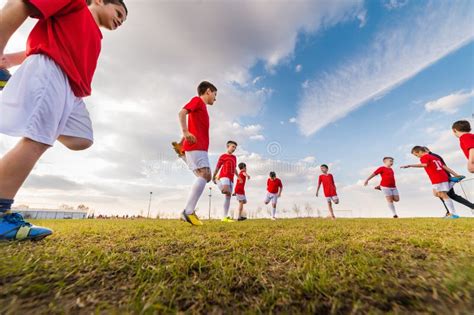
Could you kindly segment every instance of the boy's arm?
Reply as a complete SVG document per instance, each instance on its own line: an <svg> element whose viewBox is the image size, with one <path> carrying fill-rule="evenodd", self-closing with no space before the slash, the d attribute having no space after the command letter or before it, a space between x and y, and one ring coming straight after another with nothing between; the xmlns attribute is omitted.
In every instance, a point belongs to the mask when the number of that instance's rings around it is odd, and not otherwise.
<svg viewBox="0 0 474 315"><path fill-rule="evenodd" d="M190 133L188 129L186 117L188 114L188 110L187 110L183 108L179 113L179 117L180 125L182 130L183 136L190 144L194 144L196 141L196 137L192 134Z"/></svg>
<svg viewBox="0 0 474 315"><path fill-rule="evenodd" d="M3 59L4 50L9 40L14 33L24 22L30 15L38 15L38 10L33 6L23 0L8 0L4 7L0 10L0 58Z"/></svg>
<svg viewBox="0 0 474 315"><path fill-rule="evenodd" d="M442 168L449 173L455 177L460 177L460 175L445 165L443 165Z"/></svg>
<svg viewBox="0 0 474 315"><path fill-rule="evenodd" d="M370 180L376 176L378 175L374 173L372 173L366 180L364 183L364 186L367 186Z"/></svg>
<svg viewBox="0 0 474 315"><path fill-rule="evenodd" d="M279 189L278 197L282 197L281 196L283 190L283 186L280 186Z"/></svg>
<svg viewBox="0 0 474 315"><path fill-rule="evenodd" d="M22 51L22 52L13 53L9 54L4 54L0 59L0 69L8 69L15 66L22 64L23 62L26 58L26 51Z"/></svg>
<svg viewBox="0 0 474 315"><path fill-rule="evenodd" d="M401 166L400 168L404 169L407 168L423 168L427 167L427 164L425 163L422 163L418 164L414 164Z"/></svg>
<svg viewBox="0 0 474 315"><path fill-rule="evenodd" d="M471 148L469 151L469 156L467 168L470 173L474 173L474 148Z"/></svg>
<svg viewBox="0 0 474 315"><path fill-rule="evenodd" d="M215 170L213 174L212 181L213 179L214 184L217 184L217 176L219 171L221 167L219 164L217 164Z"/></svg>
<svg viewBox="0 0 474 315"><path fill-rule="evenodd" d="M318 181L318 183L316 193L316 197L318 197L319 192L321 184L321 181Z"/></svg>

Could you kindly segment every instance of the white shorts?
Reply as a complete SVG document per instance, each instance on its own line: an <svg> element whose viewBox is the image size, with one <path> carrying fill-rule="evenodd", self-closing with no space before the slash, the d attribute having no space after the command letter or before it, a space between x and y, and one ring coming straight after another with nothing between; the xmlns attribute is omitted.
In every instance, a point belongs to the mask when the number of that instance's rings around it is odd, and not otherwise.
<svg viewBox="0 0 474 315"><path fill-rule="evenodd" d="M10 79L0 96L0 133L12 136L25 137L52 146L60 135L84 138L93 141L92 123L82 98L76 97L71 88L67 77L58 65L50 58L41 54L37 54L28 57Z"/></svg>
<svg viewBox="0 0 474 315"><path fill-rule="evenodd" d="M267 194L265 198L265 204L268 204L271 200L272 204L276 204L278 200L278 193L273 193L267 192Z"/></svg>
<svg viewBox="0 0 474 315"><path fill-rule="evenodd" d="M399 193L397 188L395 187L382 187L382 186L380 187L385 196L399 196Z"/></svg>
<svg viewBox="0 0 474 315"><path fill-rule="evenodd" d="M233 182L231 182L229 178L223 177L218 180L217 183L218 188L222 191L225 185L230 187L229 190L231 193L233 190Z"/></svg>
<svg viewBox="0 0 474 315"><path fill-rule="evenodd" d="M331 201L335 202L339 202L339 199L337 195L336 196L326 197L326 199L329 203Z"/></svg>
<svg viewBox="0 0 474 315"><path fill-rule="evenodd" d="M245 195L240 194L236 194L236 198L239 202L240 201L246 202L247 200Z"/></svg>
<svg viewBox="0 0 474 315"><path fill-rule="evenodd" d="M186 162L190 170L195 171L202 168L210 168L210 165L207 151L187 151L185 152Z"/></svg>
<svg viewBox="0 0 474 315"><path fill-rule="evenodd" d="M449 192L451 189L455 184L454 182L444 182L437 184L433 184L432 186L433 190L435 190L439 192Z"/></svg>

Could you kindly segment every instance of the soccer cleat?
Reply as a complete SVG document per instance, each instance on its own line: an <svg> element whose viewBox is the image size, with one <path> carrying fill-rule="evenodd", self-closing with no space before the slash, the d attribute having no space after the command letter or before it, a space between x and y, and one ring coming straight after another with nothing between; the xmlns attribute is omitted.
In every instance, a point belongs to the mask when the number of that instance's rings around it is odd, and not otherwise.
<svg viewBox="0 0 474 315"><path fill-rule="evenodd" d="M38 241L52 234L54 232L47 228L33 225L25 221L20 213L8 213L0 217L0 240L15 241L27 240Z"/></svg>
<svg viewBox="0 0 474 315"><path fill-rule="evenodd" d="M6 69L0 69L0 92L5 87L8 81L11 77L11 76L10 72Z"/></svg>
<svg viewBox="0 0 474 315"><path fill-rule="evenodd" d="M272 217L271 220L274 221L277 219L274 217Z"/></svg>
<svg viewBox="0 0 474 315"><path fill-rule="evenodd" d="M394 215L393 218L398 218L398 215Z"/></svg>
<svg viewBox="0 0 474 315"><path fill-rule="evenodd" d="M232 222L236 222L234 220L229 217L226 217L221 220L223 222L231 223Z"/></svg>
<svg viewBox="0 0 474 315"><path fill-rule="evenodd" d="M449 180L450 182L457 183L461 181L467 177L464 176L461 176L457 177L450 177Z"/></svg>
<svg viewBox="0 0 474 315"><path fill-rule="evenodd" d="M379 185L377 186L375 186L374 189L377 190L381 190L381 186Z"/></svg>
<svg viewBox="0 0 474 315"><path fill-rule="evenodd" d="M186 213L184 210L182 213L182 220L191 224L191 225L198 226L202 226L203 224L201 220L198 217L194 211L192 214L186 214Z"/></svg>
<svg viewBox="0 0 474 315"><path fill-rule="evenodd" d="M185 153L183 149L182 143L174 142L171 143L171 144L174 150L179 157L181 157L185 155Z"/></svg>
<svg viewBox="0 0 474 315"><path fill-rule="evenodd" d="M242 216L243 217L239 217L238 220L238 221L242 221L247 220L247 218Z"/></svg>
<svg viewBox="0 0 474 315"><path fill-rule="evenodd" d="M453 214L448 217L446 218L451 219L458 219L461 217L459 215Z"/></svg>

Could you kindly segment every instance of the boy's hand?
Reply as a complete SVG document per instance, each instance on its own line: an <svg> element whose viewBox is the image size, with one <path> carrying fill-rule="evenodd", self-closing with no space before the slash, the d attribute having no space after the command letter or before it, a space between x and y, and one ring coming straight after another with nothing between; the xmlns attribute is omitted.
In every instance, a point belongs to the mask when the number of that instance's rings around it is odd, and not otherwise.
<svg viewBox="0 0 474 315"><path fill-rule="evenodd" d="M316 192L316 197L318 197L318 192Z"/></svg>
<svg viewBox="0 0 474 315"><path fill-rule="evenodd" d="M405 169L411 167L409 165L405 165L400 167L401 169Z"/></svg>
<svg viewBox="0 0 474 315"><path fill-rule="evenodd" d="M8 56L4 54L0 54L0 69L6 69L11 68L12 65L11 64L8 59Z"/></svg>
<svg viewBox="0 0 474 315"><path fill-rule="evenodd" d="M213 183L217 185L217 178L215 175L212 180L213 180Z"/></svg>
<svg viewBox="0 0 474 315"><path fill-rule="evenodd" d="M195 136L191 133L188 131L184 133L183 136L188 142L189 144L193 144L197 141Z"/></svg>
<svg viewBox="0 0 474 315"><path fill-rule="evenodd" d="M368 183L367 179L364 183L364 186L368 186L369 181Z"/></svg>

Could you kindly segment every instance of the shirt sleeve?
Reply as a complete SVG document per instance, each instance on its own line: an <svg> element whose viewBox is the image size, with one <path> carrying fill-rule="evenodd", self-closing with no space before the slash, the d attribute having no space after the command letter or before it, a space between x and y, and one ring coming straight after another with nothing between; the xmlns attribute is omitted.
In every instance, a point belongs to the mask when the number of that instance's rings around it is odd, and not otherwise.
<svg viewBox="0 0 474 315"><path fill-rule="evenodd" d="M283 186L281 180L279 180L278 186L281 188L283 188Z"/></svg>
<svg viewBox="0 0 474 315"><path fill-rule="evenodd" d="M375 170L373 174L378 175L382 173L383 168L381 167L379 167L379 168Z"/></svg>
<svg viewBox="0 0 474 315"><path fill-rule="evenodd" d="M474 148L474 136L470 136L472 137L466 137L461 140L461 146L467 150L468 151Z"/></svg>
<svg viewBox="0 0 474 315"><path fill-rule="evenodd" d="M216 167L218 171L222 166L223 164L223 161L222 156L220 157L219 157Z"/></svg>
<svg viewBox="0 0 474 315"><path fill-rule="evenodd" d="M424 164L428 164L429 163L431 159L429 154L427 154L425 155L420 158L420 162Z"/></svg>
<svg viewBox="0 0 474 315"><path fill-rule="evenodd" d="M27 2L36 8L40 12L40 16L33 16L34 18L47 19L54 16L58 14L64 14L69 13L84 7L87 6L86 1L80 0L27 0Z"/></svg>
<svg viewBox="0 0 474 315"><path fill-rule="evenodd" d="M190 102L186 104L183 108L187 110L189 112L194 112L200 109L201 105L200 100L198 97L194 97L194 98L190 100Z"/></svg>

